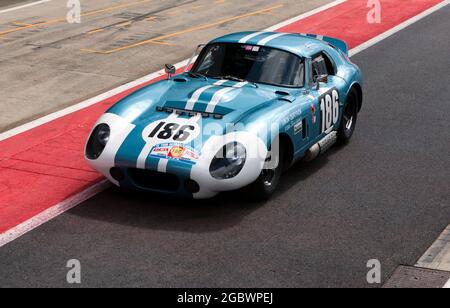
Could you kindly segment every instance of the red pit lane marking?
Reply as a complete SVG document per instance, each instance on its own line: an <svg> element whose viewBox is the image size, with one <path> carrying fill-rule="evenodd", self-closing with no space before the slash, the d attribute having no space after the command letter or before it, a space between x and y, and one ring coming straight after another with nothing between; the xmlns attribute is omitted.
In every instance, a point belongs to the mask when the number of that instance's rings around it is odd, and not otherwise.
<svg viewBox="0 0 450 308"><path fill-rule="evenodd" d="M164 78L162 72L157 72L113 90L92 99L29 123L0 135L0 247L8 243L84 201L108 187L101 176L86 165L83 156L84 144L94 123L106 109L119 100L137 89ZM359 52L447 5L450 1L426 0L381 0L382 8L382 24L368 24L367 19L368 9L367 1L359 0L344 1L340 0L327 5L270 28L268 30L302 33L311 33L336 37L347 41L352 49L351 54ZM176 67L184 67L188 61L182 61Z"/></svg>

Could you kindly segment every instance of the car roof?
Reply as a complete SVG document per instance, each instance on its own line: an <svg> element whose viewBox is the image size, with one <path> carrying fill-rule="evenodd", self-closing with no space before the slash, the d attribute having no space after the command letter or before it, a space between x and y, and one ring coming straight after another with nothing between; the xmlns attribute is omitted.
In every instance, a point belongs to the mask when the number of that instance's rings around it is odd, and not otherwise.
<svg viewBox="0 0 450 308"><path fill-rule="evenodd" d="M210 43L239 43L251 45L265 46L284 50L295 54L302 57L310 58L328 47L328 44L316 38L317 36L303 34L291 33L269 32L262 32L251 31L247 32L242 32L229 34L211 41Z"/></svg>

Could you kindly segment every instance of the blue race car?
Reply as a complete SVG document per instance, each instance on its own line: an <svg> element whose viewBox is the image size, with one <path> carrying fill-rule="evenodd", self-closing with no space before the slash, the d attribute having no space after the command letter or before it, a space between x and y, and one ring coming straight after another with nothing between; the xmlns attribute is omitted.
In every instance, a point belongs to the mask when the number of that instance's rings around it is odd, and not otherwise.
<svg viewBox="0 0 450 308"><path fill-rule="evenodd" d="M352 137L363 99L361 70L348 58L348 47L344 41L323 36L266 32L245 32L223 36L200 48L194 64L183 73L176 75L175 66L166 65L167 79L147 86L126 97L109 109L96 123L86 145L85 155L88 163L115 184L124 188L171 194L193 198L210 198L221 192L244 188L249 195L258 200L269 198L275 191L283 172L299 159L310 161L337 143L346 144Z"/></svg>

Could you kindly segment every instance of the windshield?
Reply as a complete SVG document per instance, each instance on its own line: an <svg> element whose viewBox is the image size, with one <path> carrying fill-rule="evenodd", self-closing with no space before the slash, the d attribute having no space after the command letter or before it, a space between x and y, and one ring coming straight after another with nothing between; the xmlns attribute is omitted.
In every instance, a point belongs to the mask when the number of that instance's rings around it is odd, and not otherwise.
<svg viewBox="0 0 450 308"><path fill-rule="evenodd" d="M191 71L194 74L200 74L211 78L238 79L256 83L261 83L287 87L304 87L304 60L297 56L288 52L272 48L250 45L226 43L210 44L204 48Z"/></svg>

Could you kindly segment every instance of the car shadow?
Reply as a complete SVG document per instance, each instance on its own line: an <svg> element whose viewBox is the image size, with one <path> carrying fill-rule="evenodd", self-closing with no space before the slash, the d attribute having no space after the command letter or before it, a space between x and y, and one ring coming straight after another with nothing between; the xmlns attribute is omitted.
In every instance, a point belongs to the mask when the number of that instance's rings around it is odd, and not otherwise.
<svg viewBox="0 0 450 308"><path fill-rule="evenodd" d="M223 193L210 200L195 200L179 199L165 195L136 192L125 192L115 186L90 199L79 206L69 211L68 215L75 215L86 219L144 229L179 231L195 233L204 233L220 231L237 225L250 214L264 207L276 206L278 198L295 186L299 185L308 178L312 176L328 163L328 157L340 149L336 146L327 153L308 163L299 162L289 169L284 175L278 190L271 200L264 202L253 202L241 191Z"/></svg>

